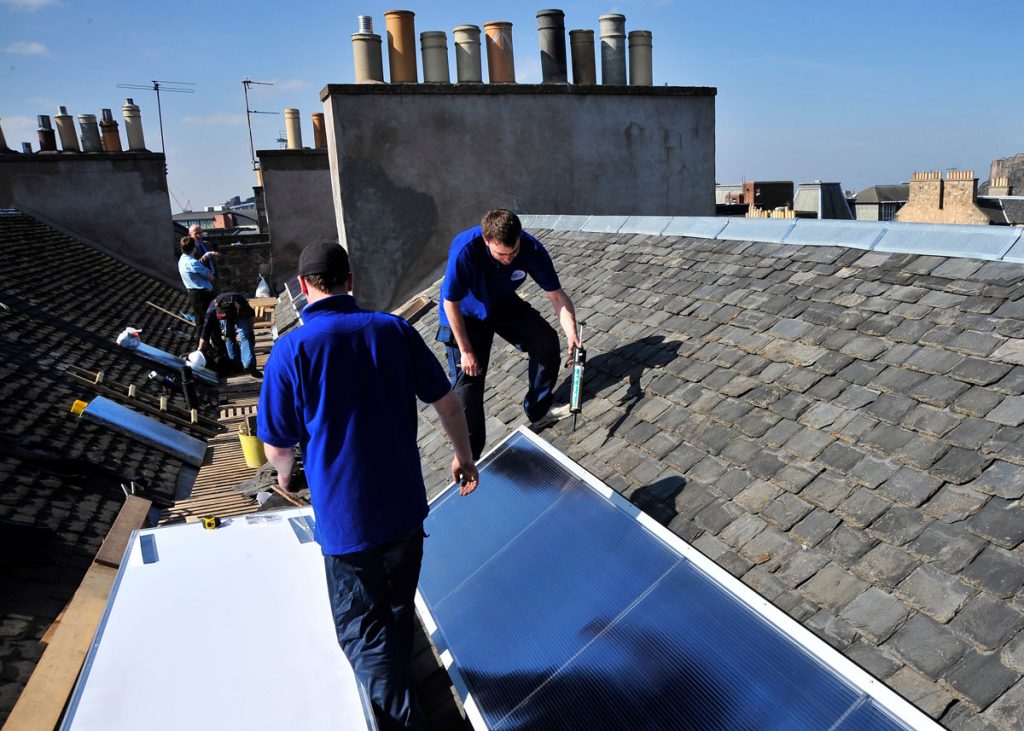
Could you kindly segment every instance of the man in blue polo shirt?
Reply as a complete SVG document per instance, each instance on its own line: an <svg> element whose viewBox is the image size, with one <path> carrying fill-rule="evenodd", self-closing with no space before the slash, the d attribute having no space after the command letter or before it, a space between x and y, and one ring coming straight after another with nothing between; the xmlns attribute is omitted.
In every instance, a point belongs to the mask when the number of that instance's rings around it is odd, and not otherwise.
<svg viewBox="0 0 1024 731"><path fill-rule="evenodd" d="M465 496L477 487L478 477L462 412L439 363L415 329L399 317L359 309L350 293L352 281L346 251L336 243L309 244L299 256L299 284L309 303L302 312L304 325L276 341L265 367L258 409L257 432L283 489L290 489L295 462L293 446L300 445L315 518L315 535L324 555L328 589L339 642L369 696L381 730L425 728L413 691L411 669L415 593L423 550L423 523L428 511L417 443L417 398L433 405L455 449L452 474Z"/></svg>
<svg viewBox="0 0 1024 731"><path fill-rule="evenodd" d="M441 288L442 306L437 339L447 347L449 371L455 393L465 411L474 459L479 457L485 444L484 387L492 341L495 333L528 355L528 390L522 404L527 417L534 424L549 414L560 363L559 339L554 330L537 311L515 294L529 275L547 294L567 340L569 354L579 344L573 303L562 289L548 252L536 238L523 231L519 218L508 209L495 209L484 214L481 225L458 234L451 243L445 276Z"/></svg>

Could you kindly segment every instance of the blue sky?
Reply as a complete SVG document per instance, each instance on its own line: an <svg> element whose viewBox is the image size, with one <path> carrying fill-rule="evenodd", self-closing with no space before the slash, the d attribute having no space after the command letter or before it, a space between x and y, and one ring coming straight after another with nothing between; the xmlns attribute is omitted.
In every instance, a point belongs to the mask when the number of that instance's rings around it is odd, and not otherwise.
<svg viewBox="0 0 1024 731"><path fill-rule="evenodd" d="M717 180L724 183L749 179L838 180L848 189L907 180L916 169L969 168L985 179L991 159L1024 152L1024 97L1017 64L1020 28L1024 27L1024 0L992 0L983 4L949 0L862 0L858 3L730 0L640 0L614 3L569 2L553 5L566 11L566 28L596 28L599 14L619 11L627 16L627 29L653 30L655 84L717 86ZM74 114L112 107L118 119L126 95L141 105L149 148L160 149L156 105L152 91L118 89L116 83L150 84L152 79L195 82L196 93L162 95L172 207L214 205L234 195L250 196L252 183L241 79L275 81L273 87L254 87L250 102L255 109L279 112L288 106L301 109L304 143L312 145L311 112L322 110L318 92L325 84L353 81L351 41L359 13L373 15L377 33L383 30L383 12L396 4L296 1L284 2L144 2L52 0L0 0L0 116L9 145L36 139L35 114L54 115L61 104ZM448 31L458 24L503 20L512 21L518 82L531 83L541 80L535 14L545 6L519 2L487 3L455 1L400 5L416 12L416 31ZM254 117L256 148L273 148L285 125L281 115Z"/></svg>

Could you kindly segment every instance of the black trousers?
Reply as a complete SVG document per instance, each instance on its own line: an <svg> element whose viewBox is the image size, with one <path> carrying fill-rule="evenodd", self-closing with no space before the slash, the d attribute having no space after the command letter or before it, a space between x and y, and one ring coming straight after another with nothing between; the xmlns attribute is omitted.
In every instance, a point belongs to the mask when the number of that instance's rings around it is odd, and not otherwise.
<svg viewBox="0 0 1024 731"><path fill-rule="evenodd" d="M461 354L450 331L438 337L447 346L448 364L454 393L462 406L467 420L471 448L474 459L479 459L486 441L485 415L483 405L486 376L493 337L496 333L519 350L528 353L528 388L522 403L527 419L532 423L547 414L552 402L560 364L560 347L558 335L548 322L532 307L517 296L512 296L492 308L487 320L466 317L465 322L471 346L481 369L480 376L467 376L460 368Z"/></svg>
<svg viewBox="0 0 1024 731"><path fill-rule="evenodd" d="M196 321L196 332L200 334L203 332L206 314L210 304L214 297L214 292L210 290L191 288L187 290L190 302Z"/></svg>
<svg viewBox="0 0 1024 731"><path fill-rule="evenodd" d="M409 535L378 547L346 554L324 556L328 591L340 646L352 665L356 678L367 691L380 731L414 729L418 731L427 727L414 693L411 664L415 612L414 601L423 553L423 529L419 527Z"/></svg>

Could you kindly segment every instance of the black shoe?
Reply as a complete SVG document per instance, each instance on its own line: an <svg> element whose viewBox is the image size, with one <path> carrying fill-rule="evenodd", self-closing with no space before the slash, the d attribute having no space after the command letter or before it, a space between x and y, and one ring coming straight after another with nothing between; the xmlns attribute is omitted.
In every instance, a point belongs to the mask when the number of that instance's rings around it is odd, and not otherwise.
<svg viewBox="0 0 1024 731"><path fill-rule="evenodd" d="M255 366L246 370L245 373L253 378L258 379L262 379L263 375L261 371Z"/></svg>

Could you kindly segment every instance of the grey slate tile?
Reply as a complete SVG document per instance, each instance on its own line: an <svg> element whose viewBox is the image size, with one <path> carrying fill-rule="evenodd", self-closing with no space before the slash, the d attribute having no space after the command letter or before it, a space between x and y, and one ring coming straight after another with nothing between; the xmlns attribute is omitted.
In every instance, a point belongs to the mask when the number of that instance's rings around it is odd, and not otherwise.
<svg viewBox="0 0 1024 731"><path fill-rule="evenodd" d="M912 666L930 679L936 680L962 657L967 648L966 644L958 638L946 627L921 614L913 614L885 645L892 648Z"/></svg>
<svg viewBox="0 0 1024 731"><path fill-rule="evenodd" d="M967 605L963 607L949 625L954 632L980 649L988 651L1000 648L1019 632L1024 626L1024 616L1005 602L998 600L983 592L973 598Z"/></svg>
<svg viewBox="0 0 1024 731"><path fill-rule="evenodd" d="M806 546L812 547L816 545L835 529L842 522L837 518L827 511L816 508L812 511L791 529L791 535Z"/></svg>
<svg viewBox="0 0 1024 731"><path fill-rule="evenodd" d="M1019 557L994 546L988 546L959 575L966 581L997 597L1008 598L1017 593L1024 584L1024 566Z"/></svg>
<svg viewBox="0 0 1024 731"><path fill-rule="evenodd" d="M967 521L968 528L975 534L987 539L997 545L1007 549L1016 548L1024 539L1024 510L1016 500L1011 501L996 497L992 497L986 505Z"/></svg>
<svg viewBox="0 0 1024 731"><path fill-rule="evenodd" d="M1011 396L1006 398L999 405L988 413L986 417L989 420L1001 424L1012 426L1019 426L1024 423L1024 396Z"/></svg>
<svg viewBox="0 0 1024 731"><path fill-rule="evenodd" d="M812 510L813 506L800 498L787 492L781 492L769 503L765 507L761 512L762 517L782 530L787 531Z"/></svg>
<svg viewBox="0 0 1024 731"><path fill-rule="evenodd" d="M945 435L945 440L955 446L967 449L978 449L995 434L1000 427L995 423L973 417L967 417L961 424Z"/></svg>
<svg viewBox="0 0 1024 731"><path fill-rule="evenodd" d="M892 595L872 586L847 605L840 615L869 638L876 644L880 644L890 637L895 630L900 626L910 613L908 607Z"/></svg>
<svg viewBox="0 0 1024 731"><path fill-rule="evenodd" d="M881 516L873 522L869 528L870 533L891 545L902 546L920 535L930 521L917 510L894 504Z"/></svg>
<svg viewBox="0 0 1024 731"><path fill-rule="evenodd" d="M820 473L822 468L811 463L796 461L786 463L770 480L791 493L798 493Z"/></svg>
<svg viewBox="0 0 1024 731"><path fill-rule="evenodd" d="M936 462L930 468L931 473L942 479L955 484L964 484L980 477L992 460L975 450L964 449L957 447L952 447Z"/></svg>
<svg viewBox="0 0 1024 731"><path fill-rule="evenodd" d="M874 677L884 680L888 678L900 668L902 664L887 655L874 645L864 641L857 641L843 650L843 654Z"/></svg>
<svg viewBox="0 0 1024 731"><path fill-rule="evenodd" d="M879 542L875 539L871 538L866 532L854 529L846 525L840 525L817 545L817 549L823 552L836 562L845 567L850 567L871 548Z"/></svg>
<svg viewBox="0 0 1024 731"><path fill-rule="evenodd" d="M867 584L849 571L834 563L829 563L803 584L798 591L806 598L817 605L836 613L842 611L847 605L868 588Z"/></svg>
<svg viewBox="0 0 1024 731"><path fill-rule="evenodd" d="M948 374L956 379L977 385L985 386L997 382L1011 370L1012 366L977 357L967 357L959 364L950 370Z"/></svg>
<svg viewBox="0 0 1024 731"><path fill-rule="evenodd" d="M969 487L950 485L945 485L922 507L923 513L948 523L961 521L976 513L987 501L989 497Z"/></svg>
<svg viewBox="0 0 1024 731"><path fill-rule="evenodd" d="M968 651L961 660L944 674L943 679L977 709L983 710L1021 678L1021 673L1004 666L1000 661L998 653L980 653L973 649Z"/></svg>
<svg viewBox="0 0 1024 731"><path fill-rule="evenodd" d="M850 471L848 478L869 488L874 488L883 483L903 467L889 460L867 455Z"/></svg>
<svg viewBox="0 0 1024 731"><path fill-rule="evenodd" d="M823 472L801 491L801 497L807 501L827 510L832 511L844 500L849 496L852 491L853 487L844 480L831 473Z"/></svg>
<svg viewBox="0 0 1024 731"><path fill-rule="evenodd" d="M814 429L805 428L787 441L783 449L806 460L814 460L834 439L828 435Z"/></svg>
<svg viewBox="0 0 1024 731"><path fill-rule="evenodd" d="M857 640L858 634L851 624L829 612L825 610L820 610L805 621L805 626L826 642L836 649L841 651Z"/></svg>
<svg viewBox="0 0 1024 731"><path fill-rule="evenodd" d="M944 623L949 621L974 593L973 589L953 576L932 565L922 565L913 571L897 588L897 594L911 605L937 621Z"/></svg>
<svg viewBox="0 0 1024 731"><path fill-rule="evenodd" d="M950 525L938 521L927 526L918 538L907 547L913 554L951 574L957 574L981 552L986 545L985 541L968 532L962 524Z"/></svg>
<svg viewBox="0 0 1024 731"><path fill-rule="evenodd" d="M936 719L942 716L950 705L955 701L955 697L944 688L906 665L890 677L887 684L931 718Z"/></svg>
<svg viewBox="0 0 1024 731"><path fill-rule="evenodd" d="M885 543L879 543L861 558L852 568L856 574L870 583L892 589L921 564L905 550Z"/></svg>
<svg viewBox="0 0 1024 731"><path fill-rule="evenodd" d="M985 387L975 386L965 392L951 404L951 409L971 416L981 418L985 417L1005 399L1004 395Z"/></svg>
<svg viewBox="0 0 1024 731"><path fill-rule="evenodd" d="M859 488L854 491L852 495L842 502L835 510L835 514L851 525L861 528L865 528L890 507L892 502L867 489Z"/></svg>
<svg viewBox="0 0 1024 731"><path fill-rule="evenodd" d="M1024 468L1001 460L996 460L975 480L968 485L968 487L989 495L993 495L1006 499L1018 499L1024 496Z"/></svg>
<svg viewBox="0 0 1024 731"><path fill-rule="evenodd" d="M942 486L942 481L926 472L908 467L902 467L885 482L877 488L878 493L905 505L913 507L919 506L929 499Z"/></svg>
<svg viewBox="0 0 1024 731"><path fill-rule="evenodd" d="M1024 680L1017 682L1011 689L1006 692L987 709L984 714L985 719L992 722L1001 731L1010 731L1024 727Z"/></svg>

